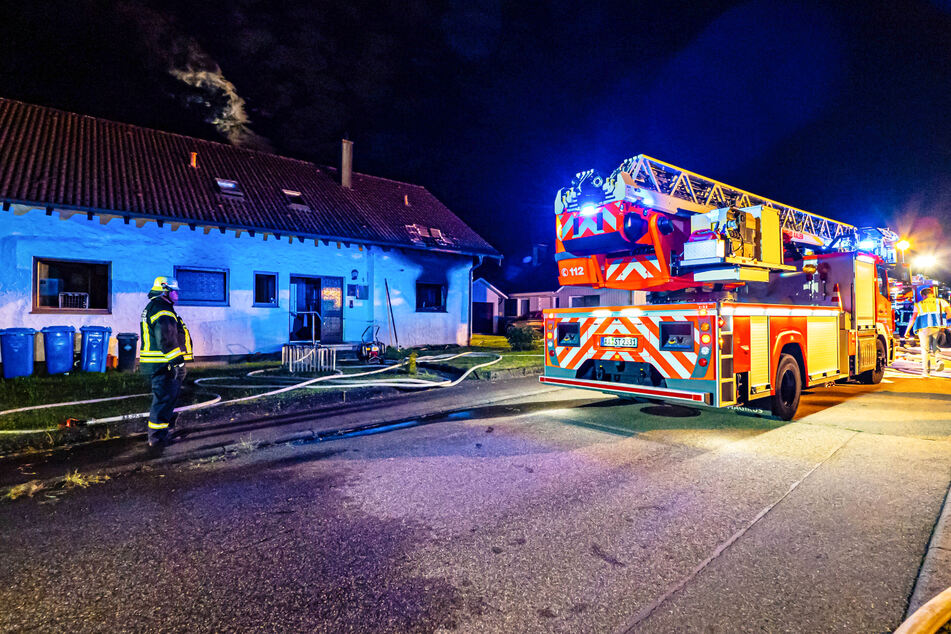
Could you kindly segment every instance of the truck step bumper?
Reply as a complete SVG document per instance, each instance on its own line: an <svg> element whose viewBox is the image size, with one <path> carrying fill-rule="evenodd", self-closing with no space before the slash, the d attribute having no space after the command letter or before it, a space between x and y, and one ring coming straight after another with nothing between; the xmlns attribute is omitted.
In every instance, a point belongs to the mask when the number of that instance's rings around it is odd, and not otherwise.
<svg viewBox="0 0 951 634"><path fill-rule="evenodd" d="M588 389L624 395L631 395L687 402L696 404L709 405L711 401L711 393L695 392L658 387L616 383L600 381L541 376L539 382L581 389Z"/></svg>

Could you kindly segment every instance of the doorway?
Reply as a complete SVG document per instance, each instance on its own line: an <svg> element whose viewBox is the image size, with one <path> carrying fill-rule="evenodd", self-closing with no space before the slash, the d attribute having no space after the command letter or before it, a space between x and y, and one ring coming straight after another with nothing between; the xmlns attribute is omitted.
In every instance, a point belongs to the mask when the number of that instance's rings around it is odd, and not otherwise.
<svg viewBox="0 0 951 634"><path fill-rule="evenodd" d="M342 290L343 278L323 276L291 276L290 301L290 319L289 336L291 341L309 341L325 343L341 343L343 339L342 334L342 313L343 297Z"/></svg>
<svg viewBox="0 0 951 634"><path fill-rule="evenodd" d="M491 302L472 302L472 329L474 333L485 334L494 334L494 312L495 305Z"/></svg>

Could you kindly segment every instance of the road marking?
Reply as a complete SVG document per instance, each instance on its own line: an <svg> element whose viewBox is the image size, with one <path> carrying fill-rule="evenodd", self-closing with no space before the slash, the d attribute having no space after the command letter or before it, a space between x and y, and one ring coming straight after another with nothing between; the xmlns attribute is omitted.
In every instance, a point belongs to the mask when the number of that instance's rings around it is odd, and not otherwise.
<svg viewBox="0 0 951 634"><path fill-rule="evenodd" d="M680 581L669 587L665 593L643 609L632 619L617 630L618 634L628 634L649 617L658 608L695 578L710 564L752 528L757 523L767 515L772 509L785 499L810 475L834 456L860 432L855 431L840 444L827 456L815 465L798 480L793 483L785 493L754 516L750 522L716 547L712 554L702 562Z"/></svg>

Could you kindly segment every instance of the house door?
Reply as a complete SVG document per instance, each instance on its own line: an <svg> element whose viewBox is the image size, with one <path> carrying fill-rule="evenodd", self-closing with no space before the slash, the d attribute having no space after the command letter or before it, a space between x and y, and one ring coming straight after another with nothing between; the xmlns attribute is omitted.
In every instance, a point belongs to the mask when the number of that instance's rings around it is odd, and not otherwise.
<svg viewBox="0 0 951 634"><path fill-rule="evenodd" d="M321 295L322 334L321 343L341 343L343 339L342 309L343 305L343 277L320 277L322 286Z"/></svg>
<svg viewBox="0 0 951 634"><path fill-rule="evenodd" d="M320 341L322 333L321 312L320 302L322 285L319 277L302 277L292 276L290 294L290 341Z"/></svg>
<svg viewBox="0 0 951 634"><path fill-rule="evenodd" d="M472 302L472 329L474 333L485 334L494 334L493 322L494 312L494 306L492 302Z"/></svg>

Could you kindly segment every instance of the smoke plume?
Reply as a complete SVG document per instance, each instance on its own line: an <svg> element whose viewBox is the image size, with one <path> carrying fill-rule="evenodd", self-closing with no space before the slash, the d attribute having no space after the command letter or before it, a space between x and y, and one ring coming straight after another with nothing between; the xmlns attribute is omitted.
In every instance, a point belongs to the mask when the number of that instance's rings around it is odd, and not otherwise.
<svg viewBox="0 0 951 634"><path fill-rule="evenodd" d="M233 145L271 151L269 140L251 131L245 100L239 95L233 83L226 79L221 69L211 56L205 52L195 39L182 33L171 17L156 11L133 0L119 4L118 12L132 22L153 58L173 77L193 89L182 96L188 103L196 105L203 113L206 122L210 123Z"/></svg>

